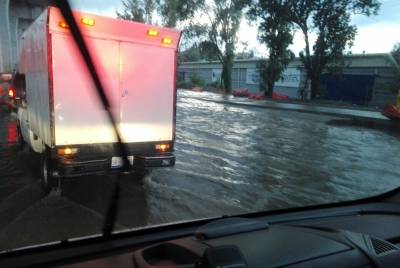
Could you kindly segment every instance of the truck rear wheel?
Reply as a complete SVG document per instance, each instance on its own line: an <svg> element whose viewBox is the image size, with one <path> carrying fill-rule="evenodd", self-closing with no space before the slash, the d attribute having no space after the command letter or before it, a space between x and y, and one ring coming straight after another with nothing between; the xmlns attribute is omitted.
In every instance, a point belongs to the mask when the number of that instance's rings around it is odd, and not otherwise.
<svg viewBox="0 0 400 268"><path fill-rule="evenodd" d="M53 169L52 162L50 158L47 153L44 153L42 157L41 164L41 172L42 186L46 195L52 191L53 189L57 189L59 186L59 179L53 175Z"/></svg>

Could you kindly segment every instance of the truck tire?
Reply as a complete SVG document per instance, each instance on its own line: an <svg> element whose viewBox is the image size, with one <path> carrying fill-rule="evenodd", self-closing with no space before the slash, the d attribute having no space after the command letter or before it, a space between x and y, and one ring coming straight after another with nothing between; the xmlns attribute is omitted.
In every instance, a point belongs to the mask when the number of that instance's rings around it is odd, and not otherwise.
<svg viewBox="0 0 400 268"><path fill-rule="evenodd" d="M46 152L42 154L41 165L41 174L42 186L46 195L50 193L53 189L57 189L59 186L59 182L58 178L54 177L53 172L52 162L47 152Z"/></svg>

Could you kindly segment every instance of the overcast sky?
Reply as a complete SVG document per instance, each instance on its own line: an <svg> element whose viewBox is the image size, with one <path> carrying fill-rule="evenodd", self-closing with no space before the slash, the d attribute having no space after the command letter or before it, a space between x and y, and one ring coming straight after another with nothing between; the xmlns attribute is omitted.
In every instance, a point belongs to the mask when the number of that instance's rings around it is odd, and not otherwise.
<svg viewBox="0 0 400 268"><path fill-rule="evenodd" d="M370 53L389 52L395 43L400 42L400 0L382 0L382 5L378 15L371 17L367 17L359 15L353 17L353 23L358 27L358 32L352 50L353 53ZM91 13L113 17L116 17L116 10L121 10L121 2L117 0L114 1L110 0L70 0L75 9ZM258 43L257 38L257 30L256 26L250 26L247 21L243 20L239 34L240 40L248 43L250 48L254 48L262 54L265 54L266 50L264 46ZM304 43L303 36L299 33L295 33L294 42L291 48L297 55L304 47Z"/></svg>

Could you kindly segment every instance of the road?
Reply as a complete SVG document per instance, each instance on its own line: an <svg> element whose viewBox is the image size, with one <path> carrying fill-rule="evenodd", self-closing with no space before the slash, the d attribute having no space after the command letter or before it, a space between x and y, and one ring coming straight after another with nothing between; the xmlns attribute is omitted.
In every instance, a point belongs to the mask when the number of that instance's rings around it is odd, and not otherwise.
<svg viewBox="0 0 400 268"><path fill-rule="evenodd" d="M130 175L121 176L122 191L117 223L117 229L133 228L170 222L242 213L355 199L377 194L400 186L400 167L397 162L400 149L400 141L398 132L368 123L326 115L252 107L238 106L201 100L196 92L180 91L178 95L176 152L177 162L174 168L155 170L141 182ZM25 148L20 149L16 143L15 116L2 109L0 113L0 250L100 233L115 176L94 176L65 181L62 192L45 196L41 189L38 173L39 157Z"/></svg>

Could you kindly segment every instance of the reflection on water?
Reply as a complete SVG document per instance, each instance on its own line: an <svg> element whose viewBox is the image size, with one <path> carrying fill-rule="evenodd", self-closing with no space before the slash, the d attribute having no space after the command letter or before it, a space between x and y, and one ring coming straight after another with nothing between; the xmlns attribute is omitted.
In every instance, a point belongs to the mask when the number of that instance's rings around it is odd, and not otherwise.
<svg viewBox="0 0 400 268"><path fill-rule="evenodd" d="M7 147L11 147L13 145L17 142L17 122L15 121L9 121L7 125L7 131L8 135L7 139L8 145Z"/></svg>
<svg viewBox="0 0 400 268"><path fill-rule="evenodd" d="M189 98L200 93L184 91L179 93L177 113L176 167L169 169L156 170L147 182L153 218L150 223L159 223L165 221L206 217L330 202L360 198L380 193L400 185L400 169L397 158L400 147L400 142L397 137L375 129L361 128L357 125L345 127L331 123L338 118L333 117L285 111L236 107Z"/></svg>

